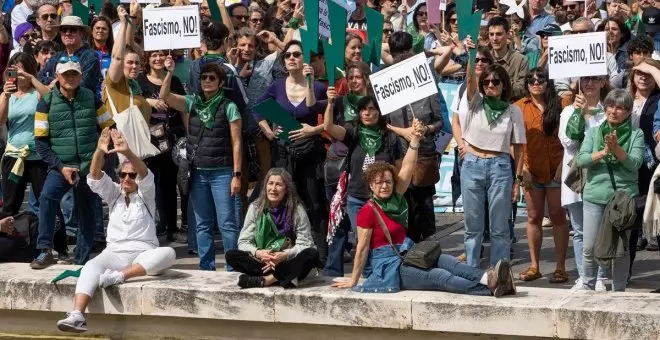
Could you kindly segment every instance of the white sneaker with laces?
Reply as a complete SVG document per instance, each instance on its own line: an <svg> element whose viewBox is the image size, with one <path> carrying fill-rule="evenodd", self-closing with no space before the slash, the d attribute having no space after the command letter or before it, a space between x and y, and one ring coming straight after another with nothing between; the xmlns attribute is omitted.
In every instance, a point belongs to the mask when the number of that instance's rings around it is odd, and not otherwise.
<svg viewBox="0 0 660 340"><path fill-rule="evenodd" d="M575 280L575 285L570 289L575 290L589 290L588 286L583 282L581 278L579 278Z"/></svg>
<svg viewBox="0 0 660 340"><path fill-rule="evenodd" d="M600 292L606 292L607 290L607 289L604 282L605 279L604 278L602 279L600 278L596 280L595 291Z"/></svg>
<svg viewBox="0 0 660 340"><path fill-rule="evenodd" d="M60 331L67 332L79 333L86 332L88 329L86 321L82 313L76 310L67 313L67 318L57 321L57 326Z"/></svg>
<svg viewBox="0 0 660 340"><path fill-rule="evenodd" d="M110 286L120 284L124 282L124 278L123 273L122 273L118 271L113 271L109 269L106 269L104 273L100 275L99 282L99 287L102 288L106 288Z"/></svg>

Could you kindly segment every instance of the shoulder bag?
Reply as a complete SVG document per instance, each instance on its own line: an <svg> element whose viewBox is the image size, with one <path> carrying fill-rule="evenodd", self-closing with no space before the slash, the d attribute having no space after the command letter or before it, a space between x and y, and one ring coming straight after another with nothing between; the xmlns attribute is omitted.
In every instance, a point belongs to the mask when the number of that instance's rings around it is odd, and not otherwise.
<svg viewBox="0 0 660 340"><path fill-rule="evenodd" d="M200 125L200 131L197 137L197 144L192 145L192 152L189 156L186 152L186 156L180 155L179 162L179 166L177 174L177 183L182 195L188 195L190 190L190 179L192 174L193 166L193 161L197 150L200 144L204 134L205 127ZM190 139L186 138L186 142L182 144L184 144L184 148L187 148L187 143L188 145Z"/></svg>
<svg viewBox="0 0 660 340"><path fill-rule="evenodd" d="M582 193L587 180L586 175L586 169L578 168L577 159L577 153L569 163L569 170L565 179L564 183L569 189L578 194Z"/></svg>
<svg viewBox="0 0 660 340"><path fill-rule="evenodd" d="M391 236L379 212L371 200L368 203L377 217L382 230L392 249L401 259L403 265L418 268L423 270L427 270L431 268L436 267L438 259L442 253L440 242L435 240L426 240L415 244L402 256L392 242Z"/></svg>
<svg viewBox="0 0 660 340"><path fill-rule="evenodd" d="M614 192L613 196L609 199L605 207L604 217L609 217L609 223L619 231L623 231L633 228L637 215L637 198L635 198L623 191L619 191L617 188L613 173L612 167L607 163L608 172ZM608 222L603 221L603 224Z"/></svg>

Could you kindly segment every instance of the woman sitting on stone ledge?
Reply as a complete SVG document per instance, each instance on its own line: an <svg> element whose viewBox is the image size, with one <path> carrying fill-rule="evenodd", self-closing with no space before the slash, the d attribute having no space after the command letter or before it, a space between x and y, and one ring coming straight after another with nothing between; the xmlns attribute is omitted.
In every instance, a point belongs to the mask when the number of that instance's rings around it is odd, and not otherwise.
<svg viewBox="0 0 660 340"><path fill-rule="evenodd" d="M403 196L410 184L417 157L417 151L425 127L415 118L412 125L415 129L401 167L398 173L393 165L383 162L377 162L367 168L364 172L365 181L370 184L371 198L358 213L357 218L358 241L351 279L333 283L334 288L350 288L362 292L397 292L401 290L426 290L475 295L497 296L516 294L509 263L500 260L495 267L486 271L461 263L453 256L441 254L435 267L425 270L401 264L401 257L392 250L395 246L398 252L403 252L413 247L413 241L405 236L408 225L408 205ZM366 273L367 278L362 285L356 286L364 269L369 257L372 270Z"/></svg>
<svg viewBox="0 0 660 340"><path fill-rule="evenodd" d="M171 247L159 247L153 215L155 208L155 191L154 176L148 169L145 163L130 150L126 141L120 132L106 128L101 133L96 151L93 156L87 181L90 189L101 197L109 205L109 222L107 228L107 247L97 256L84 265L76 286L73 311L68 313L65 319L58 321L58 330L78 333L87 331L87 325L83 314L97 287L105 288L112 285L120 284L130 278L148 275L157 275L174 264L175 252ZM119 174L120 184L113 182L108 175L101 171L106 153L121 153L128 160L122 164ZM114 150L108 150L111 138L114 145Z"/></svg>
<svg viewBox="0 0 660 340"><path fill-rule="evenodd" d="M313 246L310 223L303 205L297 193L290 174L282 168L271 168L265 177L264 186L258 199L249 206L243 228L238 239L238 250L227 251L225 255L227 265L242 273L239 278L238 285L242 288L262 287L272 285L276 283L283 287L288 288L297 286L298 280L303 280L318 263L319 259L319 253Z"/></svg>

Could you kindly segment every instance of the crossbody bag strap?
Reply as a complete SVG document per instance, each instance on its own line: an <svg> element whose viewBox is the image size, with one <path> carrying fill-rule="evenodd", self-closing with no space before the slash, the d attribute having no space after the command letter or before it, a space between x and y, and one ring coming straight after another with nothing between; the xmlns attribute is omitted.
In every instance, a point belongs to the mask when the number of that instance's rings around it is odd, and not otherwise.
<svg viewBox="0 0 660 340"><path fill-rule="evenodd" d="M367 204L371 207L379 222L379 224L394 253L403 261L403 257L402 257L397 249L394 245L392 241L390 233L386 226L384 221L380 215L379 211L376 208L374 203L370 200Z"/></svg>
<svg viewBox="0 0 660 340"><path fill-rule="evenodd" d="M608 171L612 186L615 192L617 191L617 188L613 173L613 170L609 163L608 165L607 163L607 167Z"/></svg>
<svg viewBox="0 0 660 340"><path fill-rule="evenodd" d="M111 97L107 84L106 83L105 89L109 105L113 115L113 117L117 115L118 114L117 109Z"/></svg>

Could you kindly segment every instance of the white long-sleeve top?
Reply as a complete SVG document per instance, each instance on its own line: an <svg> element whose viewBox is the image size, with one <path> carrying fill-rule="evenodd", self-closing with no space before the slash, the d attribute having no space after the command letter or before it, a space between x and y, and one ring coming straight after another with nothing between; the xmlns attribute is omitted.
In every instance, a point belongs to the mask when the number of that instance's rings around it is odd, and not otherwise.
<svg viewBox="0 0 660 340"><path fill-rule="evenodd" d="M144 178L136 178L137 190L129 194L130 202L127 206L125 198L126 194L121 188L119 184L114 182L104 171L102 179L96 180L87 175L87 182L91 190L101 197L109 205L109 221L107 229L107 248L115 251L128 250L137 251L157 248L159 244L156 234L156 228L153 216L155 212L155 191L154 176L150 170Z"/></svg>

